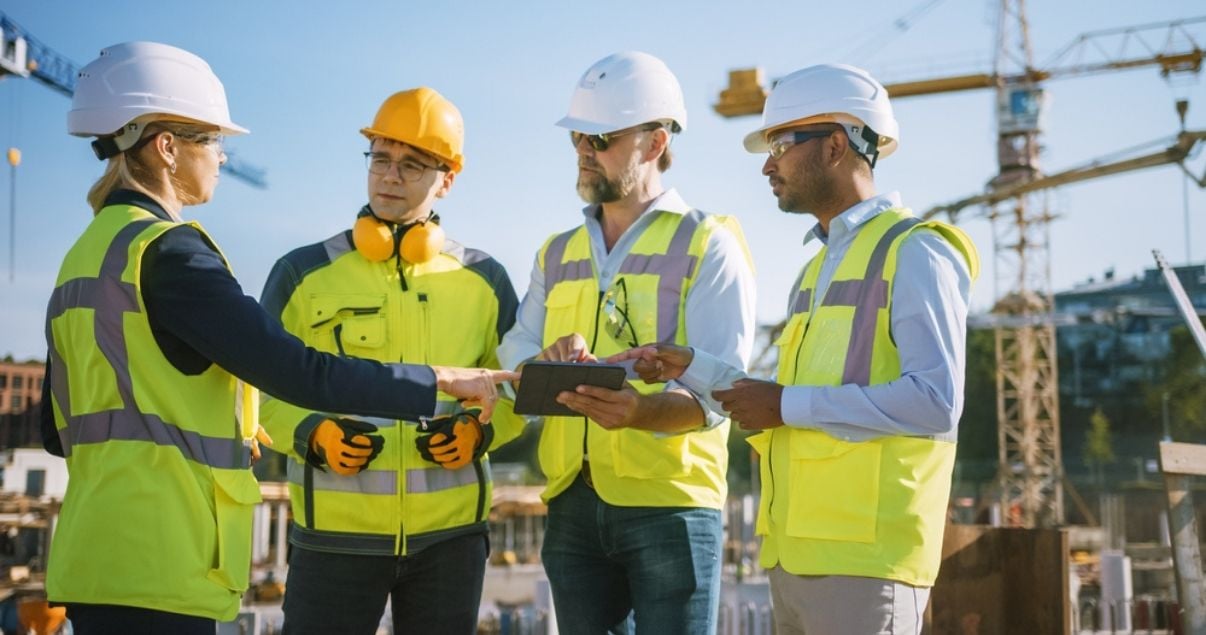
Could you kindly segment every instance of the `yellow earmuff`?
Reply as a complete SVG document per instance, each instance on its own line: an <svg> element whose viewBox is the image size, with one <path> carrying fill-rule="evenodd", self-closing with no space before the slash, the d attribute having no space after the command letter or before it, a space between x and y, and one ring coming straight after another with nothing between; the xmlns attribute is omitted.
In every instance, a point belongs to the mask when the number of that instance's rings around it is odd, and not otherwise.
<svg viewBox="0 0 1206 635"><path fill-rule="evenodd" d="M379 220L371 214L364 214L357 219L353 228L353 242L358 252L367 259L373 262L383 262L398 253L404 261L413 264L420 264L431 260L441 252L445 242L445 233L438 223L438 216L433 215L427 219L401 227L401 240L396 239L390 225Z"/></svg>

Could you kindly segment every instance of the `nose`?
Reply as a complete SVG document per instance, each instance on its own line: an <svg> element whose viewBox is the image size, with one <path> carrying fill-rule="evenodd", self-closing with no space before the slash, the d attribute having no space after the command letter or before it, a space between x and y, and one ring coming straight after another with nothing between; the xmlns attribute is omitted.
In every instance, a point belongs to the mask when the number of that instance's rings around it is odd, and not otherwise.
<svg viewBox="0 0 1206 635"><path fill-rule="evenodd" d="M222 166L226 164L228 160L227 154L225 153L224 149L219 149L218 154L219 161L219 165Z"/></svg>
<svg viewBox="0 0 1206 635"><path fill-rule="evenodd" d="M584 134L578 137L575 147L577 154L584 156L590 155L594 153L594 151Z"/></svg>
<svg viewBox="0 0 1206 635"><path fill-rule="evenodd" d="M765 176L770 176L777 171L777 163L775 159L768 154L767 158L762 168L762 174Z"/></svg>

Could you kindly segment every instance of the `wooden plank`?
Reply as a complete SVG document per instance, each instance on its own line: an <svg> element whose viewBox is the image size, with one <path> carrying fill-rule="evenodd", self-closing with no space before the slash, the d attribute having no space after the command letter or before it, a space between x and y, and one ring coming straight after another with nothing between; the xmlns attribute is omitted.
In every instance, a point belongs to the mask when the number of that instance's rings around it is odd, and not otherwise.
<svg viewBox="0 0 1206 635"><path fill-rule="evenodd" d="M971 525L948 525L944 539L942 568L931 595L931 615L925 633L976 633L980 635L1007 635L1015 633L1071 634L1072 614L1068 588L1069 558L1067 530L1005 528Z"/></svg>
<svg viewBox="0 0 1206 635"><path fill-rule="evenodd" d="M1161 468L1165 474L1206 476L1206 445L1171 442L1163 442L1159 444Z"/></svg>
<svg viewBox="0 0 1206 635"><path fill-rule="evenodd" d="M1192 498L1189 488L1189 476L1165 473L1164 477L1168 498L1170 529L1179 600L1182 608L1182 617L1184 632L1194 635L1206 635L1206 584L1203 579L1202 564Z"/></svg>

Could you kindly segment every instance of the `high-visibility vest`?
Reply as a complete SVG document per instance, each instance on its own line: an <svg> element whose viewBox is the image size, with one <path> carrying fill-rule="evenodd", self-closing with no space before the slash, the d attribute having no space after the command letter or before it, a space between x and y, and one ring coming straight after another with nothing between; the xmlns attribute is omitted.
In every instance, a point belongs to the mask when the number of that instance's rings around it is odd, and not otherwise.
<svg viewBox="0 0 1206 635"><path fill-rule="evenodd" d="M70 477L49 557L47 589L51 601L131 606L224 620L235 617L249 577L253 506L261 500L258 484L250 471L243 422L254 418L255 405L240 397L241 382L214 363L199 375L183 375L163 355L151 331L140 286L141 261L148 245L178 224L165 221L134 205L103 207L71 249L63 262L48 308L47 336L50 343L52 406Z"/></svg>
<svg viewBox="0 0 1206 635"><path fill-rule="evenodd" d="M955 451L955 438L888 436L861 442L846 442L822 431L781 426L749 438L750 444L759 452L762 488L755 532L764 536L760 562L766 569L778 564L791 573L802 575L845 575L890 579L917 586L932 586L938 571ZM909 234L922 228L939 233L965 258L972 279L978 275L979 259L972 241L960 229L938 222L922 222L905 209L889 209L863 224L839 265L828 288L813 310L813 297L827 249L823 248L805 268L790 318L779 341L778 379L783 385L828 386L851 384L866 386L887 383L900 377L900 357L890 331L891 301L899 246Z"/></svg>
<svg viewBox="0 0 1206 635"><path fill-rule="evenodd" d="M278 303L283 327L319 351L380 361L449 366L497 368L500 310L513 311L515 301L504 269L486 254L448 240L442 252L426 263L371 262L354 249L349 230L320 243L294 250L281 259L276 269L297 272L291 279L271 279L263 300L272 312ZM311 433L322 420L345 415L316 412L265 396L261 408L263 426L277 442L273 449L285 452L294 523L290 538L292 544L319 551L368 555L402 555L459 535L485 532L492 499L492 482L488 454L458 470L449 470L423 459L416 448L420 422L367 417L350 417L374 424L385 441L381 453L359 475L341 476L305 461ZM511 400L499 399L493 417L495 448L521 433L524 421L513 414ZM436 416L459 410L456 399L438 393Z"/></svg>
<svg viewBox="0 0 1206 635"><path fill-rule="evenodd" d="M546 417L538 449L539 463L549 483L542 496L547 502L566 489L580 471L586 448L594 486L603 501L620 506L699 507L721 509L728 490L726 485L728 420L711 429L668 435L631 428L611 430L586 423L586 417ZM626 312L639 344L659 342L684 345L687 341L685 303L710 235L721 228L732 233L744 248L745 240L736 219L694 211L684 214L661 211L644 229L617 272L613 286L624 280ZM591 258L590 241L585 225L550 238L539 252L538 260L544 274L546 292L543 343L546 347L565 335L580 332L592 345L591 351L600 359L629 348L625 332L617 342L603 325L602 290ZM637 391L646 394L662 391L663 385L632 381Z"/></svg>

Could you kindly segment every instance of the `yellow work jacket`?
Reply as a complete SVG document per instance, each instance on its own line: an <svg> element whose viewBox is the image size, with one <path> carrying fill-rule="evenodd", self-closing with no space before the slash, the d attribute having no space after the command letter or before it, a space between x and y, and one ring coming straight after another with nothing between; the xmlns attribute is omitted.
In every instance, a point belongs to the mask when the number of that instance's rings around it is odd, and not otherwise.
<svg viewBox="0 0 1206 635"><path fill-rule="evenodd" d="M549 483L542 496L547 502L566 489L581 470L585 449L589 455L593 484L603 501L620 506L694 507L721 508L726 494L728 420L712 428L678 434L660 434L633 428L611 430L588 424L585 417L546 417L539 445L539 463ZM640 344L663 342L684 345L687 341L685 303L711 232L723 226L744 245L744 239L736 219L694 211L684 214L653 210L658 217L646 226L622 264L613 286L624 280L628 319ZM603 295L591 257L589 234L584 226L549 238L539 253L539 265L544 273L546 294L543 345L547 347L561 337L576 332L585 336L600 359L629 348L629 341L616 341L602 325ZM662 391L665 385L635 381L629 382L644 394Z"/></svg>
<svg viewBox="0 0 1206 635"><path fill-rule="evenodd" d="M495 350L503 332L512 324L517 301L504 268L486 254L449 241L440 254L427 263L372 262L355 250L349 230L320 243L296 249L279 261L270 276L262 300L267 310L280 318L284 328L318 351L387 362L465 367L498 367ZM308 448L312 431L322 420L343 415L310 411L264 395L260 421L277 442L273 449L285 452L294 522L291 543L314 550L342 553L382 555L407 554L455 536L485 532L492 489L488 455L458 470L448 470L422 459L415 445L420 422L354 416L377 426L384 448L363 473L345 477L320 468ZM495 448L520 434L523 422L512 413L512 401L500 400L493 416ZM436 415L457 411L455 399L439 393Z"/></svg>
<svg viewBox="0 0 1206 635"><path fill-rule="evenodd" d="M932 586L938 572L955 450L955 439L889 436L858 442L845 442L822 431L782 426L750 437L749 442L759 452L762 488L755 532L764 536L760 564L767 569L777 564L797 575L845 575L890 579L917 586ZM891 299L899 246L912 231L936 231L965 258L972 280L978 275L979 261L973 242L959 229L939 222L922 222L905 209L890 209L865 222L839 265L825 295L814 303L816 284L827 251L824 247L805 268L792 314L779 341L778 381L788 386L877 385L901 377L899 353L890 331Z"/></svg>
<svg viewBox="0 0 1206 635"><path fill-rule="evenodd" d="M52 361L51 405L71 476L49 554L47 590L50 601L131 606L224 620L235 617L249 577L253 505L261 500L258 486L249 469L249 452L241 440L248 435L241 422L254 418L255 409L241 399L242 384L215 363L198 375L183 375L165 358L151 333L139 281L143 255L152 242L177 225L132 205L110 205L100 211L65 257L48 307L47 330Z"/></svg>

